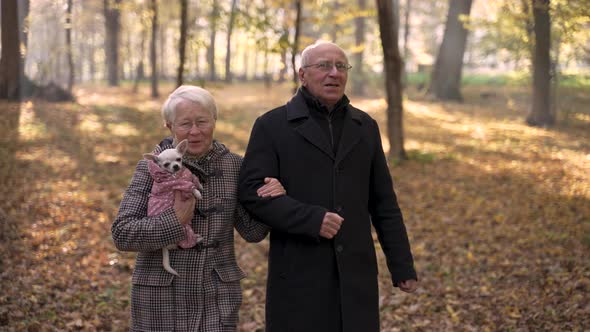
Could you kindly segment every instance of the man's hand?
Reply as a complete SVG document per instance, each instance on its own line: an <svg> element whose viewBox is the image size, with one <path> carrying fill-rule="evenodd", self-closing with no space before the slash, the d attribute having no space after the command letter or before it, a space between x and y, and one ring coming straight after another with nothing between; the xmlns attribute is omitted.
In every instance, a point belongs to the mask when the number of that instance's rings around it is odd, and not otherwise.
<svg viewBox="0 0 590 332"><path fill-rule="evenodd" d="M332 239L338 232L344 219L336 213L327 212L324 217L321 226L319 234L321 236L328 239Z"/></svg>
<svg viewBox="0 0 590 332"><path fill-rule="evenodd" d="M285 195L286 191L280 182L275 178L266 177L264 180L264 185L257 190L258 196L263 197L275 197Z"/></svg>
<svg viewBox="0 0 590 332"><path fill-rule="evenodd" d="M400 289L401 290L408 293L412 293L416 291L418 287L418 283L417 280L409 279L411 280L406 280L399 283L398 285Z"/></svg>
<svg viewBox="0 0 590 332"><path fill-rule="evenodd" d="M176 190L175 192L174 207L173 205L177 218L181 224L185 225L190 223L193 217L196 200L192 195L187 199L183 197L183 195L180 191Z"/></svg>

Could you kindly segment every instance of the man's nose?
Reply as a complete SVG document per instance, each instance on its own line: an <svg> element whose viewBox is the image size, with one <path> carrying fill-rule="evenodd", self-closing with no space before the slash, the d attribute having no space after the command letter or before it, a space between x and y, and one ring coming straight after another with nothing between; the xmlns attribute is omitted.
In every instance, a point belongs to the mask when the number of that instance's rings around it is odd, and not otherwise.
<svg viewBox="0 0 590 332"><path fill-rule="evenodd" d="M335 64L333 64L330 69L329 72L330 75L336 75L340 72L337 69Z"/></svg>

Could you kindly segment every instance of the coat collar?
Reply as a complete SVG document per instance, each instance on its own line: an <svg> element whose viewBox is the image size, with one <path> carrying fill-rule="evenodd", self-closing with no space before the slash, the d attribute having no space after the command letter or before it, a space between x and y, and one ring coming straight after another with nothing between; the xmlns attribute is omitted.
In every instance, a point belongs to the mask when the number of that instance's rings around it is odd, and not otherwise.
<svg viewBox="0 0 590 332"><path fill-rule="evenodd" d="M346 108L342 134L339 145L337 155L334 155L327 137L316 122L311 119L309 108L300 90L286 105L286 112L287 120L291 122L303 121L294 129L309 142L326 154L338 164L344 158L360 140L360 136L358 132L360 126L362 125L361 112L347 104Z"/></svg>
<svg viewBox="0 0 590 332"><path fill-rule="evenodd" d="M310 111L308 106L303 95L302 88L300 87L295 95L288 101L286 105L287 109L287 120L291 121L310 116ZM346 112L349 113L351 118L360 124L362 124L361 113L353 107L348 104L344 107L346 107ZM347 98L346 96L343 97Z"/></svg>

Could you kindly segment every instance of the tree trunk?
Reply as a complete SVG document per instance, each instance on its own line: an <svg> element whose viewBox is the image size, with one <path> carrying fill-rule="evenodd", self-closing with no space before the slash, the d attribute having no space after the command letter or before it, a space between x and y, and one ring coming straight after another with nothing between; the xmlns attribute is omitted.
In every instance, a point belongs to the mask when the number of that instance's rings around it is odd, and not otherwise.
<svg viewBox="0 0 590 332"><path fill-rule="evenodd" d="M21 60L23 68L25 68L26 54L26 50L28 50L28 31L30 31L30 20L29 16L30 10L30 0L18 0L19 27L20 41L25 51Z"/></svg>
<svg viewBox="0 0 590 332"><path fill-rule="evenodd" d="M407 86L408 77L407 72L408 71L407 66L408 61L409 57L409 51L408 44L410 29L409 19L410 19L411 8L412 0L406 0L406 4L404 16L404 30L403 51L402 74L402 86L405 87Z"/></svg>
<svg viewBox="0 0 590 332"><path fill-rule="evenodd" d="M157 0L151 0L150 6L152 13L152 38L150 46L150 52L151 74L151 96L156 99L159 95L158 88L158 80L157 61L156 44L158 25L158 13Z"/></svg>
<svg viewBox="0 0 590 332"><path fill-rule="evenodd" d="M67 55L69 71L67 87L67 91L72 94L72 89L73 87L75 74L74 67L72 49L72 42L71 38L72 26L72 0L68 0L67 4L66 25L65 30L66 28L66 43Z"/></svg>
<svg viewBox="0 0 590 332"><path fill-rule="evenodd" d="M407 157L404 147L402 90L401 79L401 59L398 42L399 20L399 7L398 0L377 0L378 18L383 52L385 75L385 88L387 95L387 126L388 136L390 144L389 157L394 160L405 160Z"/></svg>
<svg viewBox="0 0 590 332"><path fill-rule="evenodd" d="M0 99L20 100L22 92L22 85L25 81L24 72L20 50L20 30L18 20L18 0L2 0L0 9L1 13L1 40L2 44L0 62Z"/></svg>
<svg viewBox="0 0 590 332"><path fill-rule="evenodd" d="M217 0L214 0L213 3L211 12L209 20L211 28L210 35L210 42L207 55L209 66L209 75L211 81L215 81L217 77L215 69L215 42L216 38L217 22L219 14L219 10Z"/></svg>
<svg viewBox="0 0 590 332"><path fill-rule="evenodd" d="M137 65L136 72L135 80L133 88L133 92L136 93L138 92L139 82L145 78L144 62L145 48L145 44L147 37L147 31L146 27L142 21L141 28L141 35L140 50L139 61Z"/></svg>
<svg viewBox="0 0 590 332"><path fill-rule="evenodd" d="M298 71L295 64L295 59L298 52L301 21L302 9L302 0L295 0L296 16L295 29L295 33L292 50L292 54L291 61L293 73L293 93L296 93L298 86Z"/></svg>
<svg viewBox="0 0 590 332"><path fill-rule="evenodd" d="M460 15L469 16L472 0L449 0L449 9L442 43L438 53L433 71L429 89L429 93L433 94L438 98L444 100L453 100L462 101L462 96L460 90L463 62L463 58L466 45L467 31L460 20Z"/></svg>
<svg viewBox="0 0 590 332"><path fill-rule="evenodd" d="M356 52L354 55L354 63L352 79L352 93L355 95L364 96L366 93L366 79L363 67L363 60L365 45L365 20L366 0L358 0L358 8L361 13L358 17L355 18L355 32Z"/></svg>
<svg viewBox="0 0 590 332"><path fill-rule="evenodd" d="M551 67L550 62L550 25L549 0L533 0L534 34L535 38L535 42L533 64L533 98L531 110L527 117L526 121L529 125L536 126L552 126L555 122L555 116L551 111L551 97L550 80L551 82L550 71Z"/></svg>
<svg viewBox="0 0 590 332"><path fill-rule="evenodd" d="M176 85L177 87L183 85L183 77L185 61L186 53L187 28L187 19L188 11L187 13L188 4L188 0L180 0L181 8L181 24L180 29L179 52L179 68L178 66Z"/></svg>
<svg viewBox="0 0 590 332"><path fill-rule="evenodd" d="M287 80L288 72L288 66L287 53L289 46L289 29L286 20L283 23L283 32L279 40L279 44L281 51L280 55L281 59L282 67L279 73L279 82L282 83Z"/></svg>
<svg viewBox="0 0 590 332"><path fill-rule="evenodd" d="M120 9L121 0L104 0L104 11L106 32L105 41L105 55L107 67L107 78L110 86L118 86L119 58L119 52L120 16Z"/></svg>
<svg viewBox="0 0 590 332"><path fill-rule="evenodd" d="M232 81L231 62L231 39L234 25L236 9L237 4L237 0L232 0L232 4L231 9L230 16L228 24L227 39L227 50L225 62L225 81L228 83Z"/></svg>
<svg viewBox="0 0 590 332"><path fill-rule="evenodd" d="M338 35L340 31L341 33L342 27L337 22L337 16L338 16L340 12L340 8L341 4L339 0L333 0L331 14L331 21L332 19L331 28L331 40L333 43L337 43ZM364 1L366 0L359 0L359 2Z"/></svg>

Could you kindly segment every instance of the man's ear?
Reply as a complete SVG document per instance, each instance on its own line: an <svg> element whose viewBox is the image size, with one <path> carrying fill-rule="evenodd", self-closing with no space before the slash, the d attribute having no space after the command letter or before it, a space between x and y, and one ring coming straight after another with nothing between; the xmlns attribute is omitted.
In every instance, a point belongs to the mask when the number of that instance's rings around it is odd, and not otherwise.
<svg viewBox="0 0 590 332"><path fill-rule="evenodd" d="M176 150L183 155L184 155L188 147L188 141L187 139L183 139L176 147Z"/></svg>
<svg viewBox="0 0 590 332"><path fill-rule="evenodd" d="M150 153L145 153L147 154L143 154L143 157L148 160L151 160L157 163L158 159L159 158L155 155Z"/></svg>
<svg viewBox="0 0 590 332"><path fill-rule="evenodd" d="M306 82L304 78L305 70L304 72L303 68L299 68L298 75L299 80L302 86L306 86Z"/></svg>

